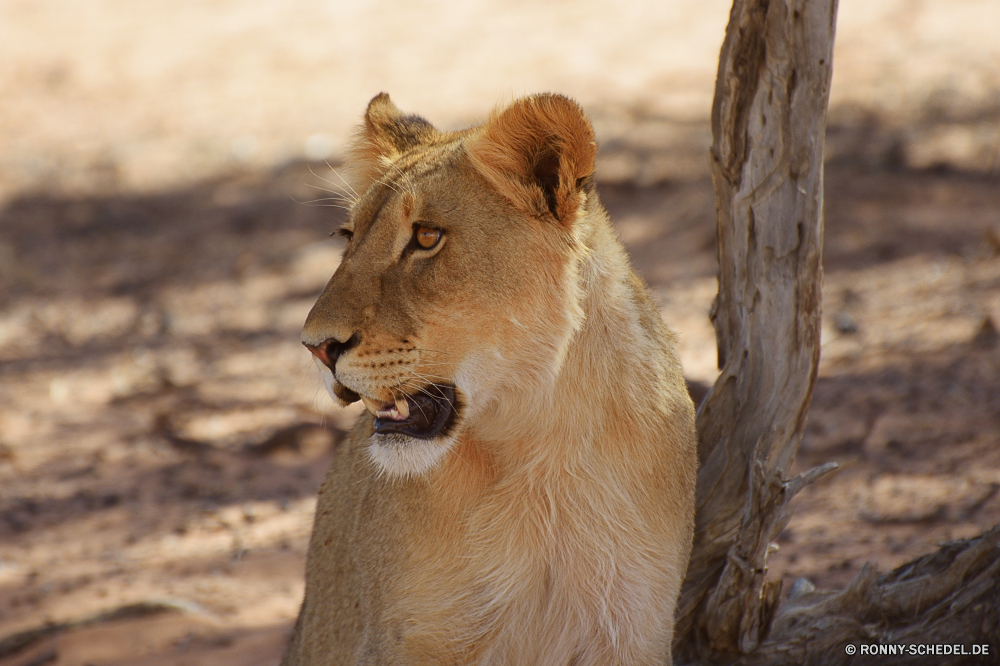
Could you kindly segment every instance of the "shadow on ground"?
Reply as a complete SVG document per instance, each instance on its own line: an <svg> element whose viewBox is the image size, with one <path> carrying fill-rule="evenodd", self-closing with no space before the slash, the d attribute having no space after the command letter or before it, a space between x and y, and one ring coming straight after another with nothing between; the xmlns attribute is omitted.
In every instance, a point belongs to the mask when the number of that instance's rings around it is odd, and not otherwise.
<svg viewBox="0 0 1000 666"><path fill-rule="evenodd" d="M212 663L273 663L297 609L314 494L353 416L328 409L307 354L296 341L306 313L339 261L340 241L327 237L344 219L340 208L300 203L332 196L313 187L333 188L327 167L293 164L271 172L241 173L167 193L78 198L23 194L0 210L0 597L0 636L154 599L181 599L189 610L149 619L117 619L44 639L0 661L13 664ZM994 177L948 170L876 170L844 160L829 163L827 177L824 358L799 467L840 460L845 468L804 493L771 567L777 576L810 578L821 586L843 584L868 559L884 569L931 549L936 541L970 536L1000 521L998 442L1000 438L1000 355L995 324L1000 316L1000 182ZM642 274L658 294L702 294L715 275L714 206L709 178L695 174L691 179L600 185L601 196ZM699 296L664 303L667 320L688 316L678 304L698 303L696 318L706 317L710 300ZM84 647L113 644L122 631L144 637L127 655Z"/></svg>

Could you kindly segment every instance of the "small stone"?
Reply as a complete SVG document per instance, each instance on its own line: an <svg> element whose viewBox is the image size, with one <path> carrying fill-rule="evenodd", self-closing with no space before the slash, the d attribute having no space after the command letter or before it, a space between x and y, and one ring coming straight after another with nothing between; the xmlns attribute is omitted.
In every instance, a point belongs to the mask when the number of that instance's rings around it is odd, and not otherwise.
<svg viewBox="0 0 1000 666"><path fill-rule="evenodd" d="M839 312L834 315L833 320L834 325L837 331L844 334L853 334L858 332L858 325L850 315L845 312Z"/></svg>
<svg viewBox="0 0 1000 666"><path fill-rule="evenodd" d="M1000 224L995 224L986 231L986 239L992 250L994 255L1000 255Z"/></svg>
<svg viewBox="0 0 1000 666"><path fill-rule="evenodd" d="M793 599L802 595L810 593L815 591L815 585L805 577L795 580L789 592L789 599Z"/></svg>
<svg viewBox="0 0 1000 666"><path fill-rule="evenodd" d="M1000 334L991 317L987 316L984 320L971 340L970 345L975 348L985 350L991 350L997 347L1000 342Z"/></svg>

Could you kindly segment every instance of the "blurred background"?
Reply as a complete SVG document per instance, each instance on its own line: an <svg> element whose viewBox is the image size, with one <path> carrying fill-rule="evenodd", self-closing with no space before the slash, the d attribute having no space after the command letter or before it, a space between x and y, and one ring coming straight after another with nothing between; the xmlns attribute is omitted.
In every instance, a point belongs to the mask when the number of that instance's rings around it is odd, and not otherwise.
<svg viewBox="0 0 1000 666"><path fill-rule="evenodd" d="M714 336L706 314L715 292L714 203L708 175L709 117L717 60L730 6L729 0L347 2L292 0L0 0L0 665L276 665L301 601L305 552L318 485L355 413L331 406L297 337L305 315L339 261L341 209L309 203L339 188L334 168L369 99L380 91L446 130L480 122L494 105L531 92L557 91L578 99L593 119L600 143L599 192L669 324L680 332L686 374L703 387L716 377ZM828 131L823 356L809 423L795 471L834 459L844 468L803 493L771 563L772 576L843 586L867 560L890 569L947 541L975 535L1000 521L1000 39L1000 5L994 0L841 0Z"/></svg>

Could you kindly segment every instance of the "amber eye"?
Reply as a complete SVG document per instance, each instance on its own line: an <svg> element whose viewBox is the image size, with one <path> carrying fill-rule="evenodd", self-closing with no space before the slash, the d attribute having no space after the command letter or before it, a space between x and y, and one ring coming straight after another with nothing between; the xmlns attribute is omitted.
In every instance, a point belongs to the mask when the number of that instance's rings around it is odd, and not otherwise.
<svg viewBox="0 0 1000 666"><path fill-rule="evenodd" d="M442 236L441 230L423 226L417 226L414 230L414 238L418 246L423 249L431 249L437 245Z"/></svg>

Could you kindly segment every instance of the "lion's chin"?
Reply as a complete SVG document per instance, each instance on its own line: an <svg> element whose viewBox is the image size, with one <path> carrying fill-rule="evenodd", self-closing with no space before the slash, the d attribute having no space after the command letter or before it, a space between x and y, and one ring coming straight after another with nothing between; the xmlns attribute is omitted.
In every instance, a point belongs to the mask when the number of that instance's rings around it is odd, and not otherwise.
<svg viewBox="0 0 1000 666"><path fill-rule="evenodd" d="M455 437L440 437L432 439L420 439L397 433L381 434L376 432L369 440L368 453L373 462L386 474L393 477L402 478L421 476L427 473L440 463L454 444Z"/></svg>
<svg viewBox="0 0 1000 666"><path fill-rule="evenodd" d="M373 461L386 473L395 477L421 476L437 465L451 448L455 441L454 434L461 409L455 386L431 384L414 395L401 396L391 402L381 402L365 396L361 398L370 412L375 416L373 423L374 432L370 439L369 454Z"/></svg>

